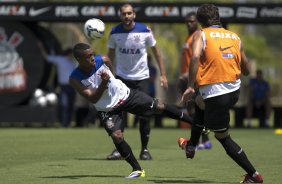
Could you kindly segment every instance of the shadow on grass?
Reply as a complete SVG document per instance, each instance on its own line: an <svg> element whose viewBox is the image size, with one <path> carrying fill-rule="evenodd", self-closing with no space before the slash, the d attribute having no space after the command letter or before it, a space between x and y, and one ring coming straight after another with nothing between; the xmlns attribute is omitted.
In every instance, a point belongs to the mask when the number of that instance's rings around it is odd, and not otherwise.
<svg viewBox="0 0 282 184"><path fill-rule="evenodd" d="M222 182L205 180L197 179L192 179L192 177L180 177L183 179L161 179L162 178L174 178L172 177L162 177L154 176L160 179L151 179L147 180L147 181L155 183L173 183L177 184L184 183L230 183L230 184L235 182ZM72 179L91 178L124 178L124 176L118 175L68 175L64 176L49 176L41 177L39 178L48 179Z"/></svg>
<svg viewBox="0 0 282 184"><path fill-rule="evenodd" d="M117 175L68 175L66 176L51 176L41 177L39 178L50 179L74 179L89 178L121 178L125 176Z"/></svg>
<svg viewBox="0 0 282 184"><path fill-rule="evenodd" d="M108 159L105 158L75 158L75 160L87 160L85 161L90 160L98 160L99 162L99 160L103 161Z"/></svg>
<svg viewBox="0 0 282 184"><path fill-rule="evenodd" d="M232 183L230 182L220 182L216 181L202 180L194 179L188 180L190 179L185 180L181 179L180 181L179 179L177 180L178 179L172 180L173 179L165 180L159 180L155 179L157 180L148 180L148 181L156 183L176 183L174 184L181 183ZM187 178L189 178L188 176Z"/></svg>

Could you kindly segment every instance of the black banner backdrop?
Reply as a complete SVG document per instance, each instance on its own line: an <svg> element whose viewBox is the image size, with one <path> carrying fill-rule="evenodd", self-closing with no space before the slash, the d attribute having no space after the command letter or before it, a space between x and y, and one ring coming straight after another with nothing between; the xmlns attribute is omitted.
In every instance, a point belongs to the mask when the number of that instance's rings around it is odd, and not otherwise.
<svg viewBox="0 0 282 184"><path fill-rule="evenodd" d="M77 22L86 20L94 17L99 18L106 22L119 22L118 11L119 7L124 3L45 3L41 3L35 2L31 3L9 2L1 2L0 7L0 20L31 21L58 21L62 22L67 21ZM221 17L223 23L282 23L282 4L272 4L268 3L260 4L241 4L216 4L219 8ZM136 10L137 14L137 21L146 22L171 23L178 23L183 22L183 19L188 12L197 10L200 4L192 3L132 3Z"/></svg>

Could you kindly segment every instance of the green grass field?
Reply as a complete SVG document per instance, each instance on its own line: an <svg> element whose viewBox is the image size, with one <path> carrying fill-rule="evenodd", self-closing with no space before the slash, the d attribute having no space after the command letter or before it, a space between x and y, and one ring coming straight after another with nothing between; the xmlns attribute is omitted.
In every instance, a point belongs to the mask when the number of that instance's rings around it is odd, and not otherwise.
<svg viewBox="0 0 282 184"><path fill-rule="evenodd" d="M124 161L108 161L103 158L112 151L113 147L111 140L103 129L97 128L80 129L24 128L2 128L0 131L0 183L7 184L70 184L96 184L144 183L238 183L245 172L229 159L220 145L215 139L211 133L210 136L213 143L213 150L208 150L198 151L195 158L191 160L186 159L183 151L178 148L177 141L178 137L188 135L189 130L171 129L152 129L150 145L150 150L153 157L153 161L140 161L141 166L146 170L146 177L141 179L128 180L123 178L131 172L131 167ZM281 143L282 135L274 135L273 130L245 129L235 129L231 131L231 135L243 148L254 165L264 176L265 183L278 184L282 183L282 148ZM139 134L137 129L127 129L125 133L126 139L132 147L133 151L137 157L139 156L140 146Z"/></svg>

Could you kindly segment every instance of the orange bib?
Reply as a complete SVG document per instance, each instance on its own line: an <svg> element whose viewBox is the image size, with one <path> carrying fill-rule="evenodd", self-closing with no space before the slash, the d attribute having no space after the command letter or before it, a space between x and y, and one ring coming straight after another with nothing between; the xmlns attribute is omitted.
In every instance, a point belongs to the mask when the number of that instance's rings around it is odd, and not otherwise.
<svg viewBox="0 0 282 184"><path fill-rule="evenodd" d="M240 76L241 72L240 66L241 60L241 52L240 54L241 43L240 39L237 34L234 33L223 28L218 28L210 27L202 29L202 37L204 45L204 50L203 54L200 59L199 69L197 75L197 84L200 86L224 82L233 82L237 80Z"/></svg>

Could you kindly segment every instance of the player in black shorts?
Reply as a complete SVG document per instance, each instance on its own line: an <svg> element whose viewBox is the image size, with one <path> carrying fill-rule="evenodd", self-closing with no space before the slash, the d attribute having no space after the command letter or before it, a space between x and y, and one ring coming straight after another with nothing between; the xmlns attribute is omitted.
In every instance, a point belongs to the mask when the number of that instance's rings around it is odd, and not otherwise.
<svg viewBox="0 0 282 184"><path fill-rule="evenodd" d="M171 105L164 104L159 100L151 97L145 93L138 90L128 88L121 80L116 79L110 70L111 66L108 56L94 55L92 50L88 44L80 43L74 46L73 51L74 56L78 63L78 67L71 74L69 81L72 87L81 95L92 103L99 111L106 130L111 137L116 148L124 159L132 166L133 172L126 178L136 178L145 176L145 171L141 169L141 167L132 152L131 148L125 140L122 132L123 126L122 112L124 111L141 116L150 116L156 114L162 114L168 117L183 121L190 122L193 120L188 116L175 107Z"/></svg>
<svg viewBox="0 0 282 184"><path fill-rule="evenodd" d="M145 171L141 169L140 165L134 156L130 147L124 139L123 134L123 127L124 129L123 121L123 117L122 112L128 112L137 115L145 117L149 117L158 114L162 114L169 117L173 119L181 120L187 122L192 122L192 118L185 114L175 107L171 105L164 104L157 99L154 99L141 91L132 89L131 88L129 96L125 102L119 106L114 110L109 112L99 112L103 123L107 132L112 138L117 150L121 155L132 167L134 171L127 177L130 178L145 177Z"/></svg>
<svg viewBox="0 0 282 184"><path fill-rule="evenodd" d="M110 33L108 41L108 55L111 61L115 63L115 73L129 88L140 90L145 93L150 94L148 90L148 82L150 75L148 64L148 53L147 49L150 48L155 58L159 71L160 76L159 76L161 87L168 89L168 82L166 77L166 73L163 60L160 52L157 46L157 42L150 28L143 24L135 21L136 15L134 8L131 4L125 3L119 9L121 23L113 27ZM146 118L139 115L139 129L141 141L141 149L139 157L142 160L152 160L152 157L149 151L148 146L150 135L150 124L149 117ZM107 160L113 160L120 159L120 154L114 150L111 154L107 156ZM125 125L127 125L127 113L123 113L125 117Z"/></svg>
<svg viewBox="0 0 282 184"><path fill-rule="evenodd" d="M204 114L197 114L192 126L190 139L185 148L186 157L192 159L195 154L195 149L201 135L204 123L205 127L214 132L216 138L225 150L227 155L243 169L247 173L241 183L263 183L263 177L254 167L241 147L234 141L229 132L230 112L231 107L238 101L241 82L240 78L241 74L246 75L250 74L250 66L247 58L245 54L241 40L237 34L221 27L219 8L212 4L202 4L197 11L197 17L202 27L201 31L194 33L192 47L193 52L190 62L188 86L182 97L182 101L186 103L191 99L195 93L195 83L197 83L200 93L204 100L205 104ZM204 117L204 121L198 121L198 116Z"/></svg>
<svg viewBox="0 0 282 184"><path fill-rule="evenodd" d="M147 147L149 141L150 129L150 124L149 117L139 116L138 115L140 123L139 128L139 129L141 140L141 151L139 157L142 160L150 160L153 158L152 157ZM151 79L135 80L130 80L124 79L118 76L115 77L118 79L119 79L125 83L129 88L139 90L147 94L150 94L149 89L149 80ZM110 153L107 157L108 160L116 160L123 159L118 151L119 150L114 149L111 154ZM123 119L126 123L127 121L127 112L123 112Z"/></svg>

